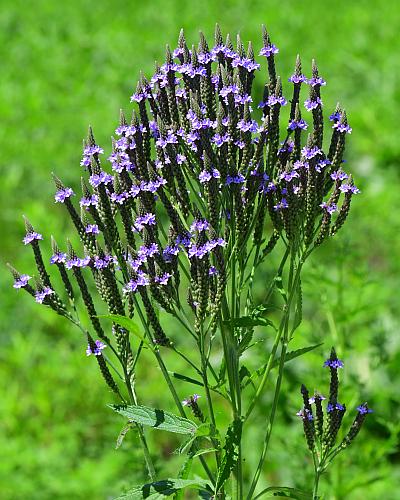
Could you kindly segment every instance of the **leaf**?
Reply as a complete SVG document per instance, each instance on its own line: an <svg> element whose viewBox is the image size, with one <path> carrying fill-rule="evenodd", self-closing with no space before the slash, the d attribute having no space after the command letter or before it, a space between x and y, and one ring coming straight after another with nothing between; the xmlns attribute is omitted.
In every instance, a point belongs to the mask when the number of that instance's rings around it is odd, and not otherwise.
<svg viewBox="0 0 400 500"><path fill-rule="evenodd" d="M117 439L116 445L116 449L117 449L121 446L124 439L126 435L132 428L133 427L133 423L131 422L127 422L129 423L125 426L123 428L120 432Z"/></svg>
<svg viewBox="0 0 400 500"><path fill-rule="evenodd" d="M215 493L217 493L229 478L232 471L236 465L238 459L242 428L242 420L234 420L227 430L220 467L219 467L217 479L215 487Z"/></svg>
<svg viewBox="0 0 400 500"><path fill-rule="evenodd" d="M273 494L268 496L269 498L276 497L283 497L290 498L298 500L309 500L313 497L311 492L305 492L295 488L287 487L269 487L264 490L254 498L254 500L258 499L262 497L267 493L271 493Z"/></svg>
<svg viewBox="0 0 400 500"><path fill-rule="evenodd" d="M155 409L139 405L135 406L109 404L108 406L118 413L126 417L131 421L158 429L164 430L175 433L184 434L194 434L198 428L195 423L187 419L159 409Z"/></svg>
<svg viewBox="0 0 400 500"><path fill-rule="evenodd" d="M285 363L290 361L307 353L323 345L323 342L317 344L291 351L287 353L285 359ZM276 368L279 364L279 360L277 358L272 364L272 368Z"/></svg>
<svg viewBox="0 0 400 500"><path fill-rule="evenodd" d="M286 363L311 351L323 345L323 343L319 343L314 345L288 352L285 358L285 363ZM262 375L267 365L268 364L264 364L264 365L251 374L251 376L243 383L242 388L247 387L253 380ZM279 365L279 359L275 359L271 366L271 370Z"/></svg>
<svg viewBox="0 0 400 500"><path fill-rule="evenodd" d="M119 496L114 500L143 500L141 499L158 500L173 495L178 491L187 488L195 487L196 488L204 488L208 486L208 481L199 478L190 480L184 479L169 479L146 484L142 486L138 486Z"/></svg>
<svg viewBox="0 0 400 500"><path fill-rule="evenodd" d="M200 381L181 374L176 372L169 371L167 372L173 376L173 377L177 379L182 380L195 385L201 386L205 385Z"/></svg>
<svg viewBox="0 0 400 500"><path fill-rule="evenodd" d="M265 318L259 316L255 317L249 316L242 317L233 319L233 326L237 327L241 327L248 328L256 326L272 326L276 331L276 328L273 323L269 320ZM232 324L232 321L227 320L223 323L228 325Z"/></svg>
<svg viewBox="0 0 400 500"><path fill-rule="evenodd" d="M142 341L145 345L151 349L153 349L153 347L144 336L141 332L140 327L131 319L127 317L122 315L112 314L106 315L99 315L98 318L110 319L122 327L128 330Z"/></svg>

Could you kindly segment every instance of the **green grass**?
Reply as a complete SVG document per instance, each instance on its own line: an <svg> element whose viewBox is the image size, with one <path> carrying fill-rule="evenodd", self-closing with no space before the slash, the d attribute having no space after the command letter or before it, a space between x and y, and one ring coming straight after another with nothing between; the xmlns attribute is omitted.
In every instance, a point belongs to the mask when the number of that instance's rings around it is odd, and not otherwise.
<svg viewBox="0 0 400 500"><path fill-rule="evenodd" d="M397 112L400 102L398 76L400 72L398 6L394 0L378 3L370 0L356 2L308 0L201 2L166 1L138 2L73 0L63 3L40 0L29 6L24 2L7 0L0 13L0 48L1 66L0 91L1 240L0 325L0 379L2 384L0 450L0 497L6 499L95 499L116 496L124 486L137 484L145 474L136 436L132 433L117 452L113 445L123 422L105 406L112 400L89 360L84 355L85 342L60 319L13 289L3 264L11 260L22 272L33 272L30 252L20 242L23 235L22 213L26 213L37 228L62 240L68 225L61 209L53 204L52 170L77 189L79 185L81 142L91 122L97 139L109 151L110 137L117 123L119 107L130 112L129 98L141 69L150 76L154 60L162 61L165 42L174 46L180 27L185 28L188 41L196 43L199 28L210 38L217 20L225 33L240 31L244 40L252 39L257 50L260 45L260 24L266 22L274 42L279 46L278 71L285 79L291 72L297 52L301 54L306 73L314 56L328 85L322 90L326 113L335 107L337 98L347 110L353 130L347 157L363 194L355 199L350 219L340 236L312 257L305 283L305 321L295 341L298 346L324 341L324 348L289 366L270 456L264 483L305 485L311 471L299 424L293 417L300 403L298 389L301 382L327 390L321 360L333 343L347 362L344 383L345 399L354 406L367 398L376 411L355 447L338 460L331 475L323 480L321 491L329 498L369 499L398 498L399 426L398 368L400 360L398 283L400 267L400 219L398 214L400 146L397 135ZM170 454L179 445L160 432L152 442L158 468L171 476L179 459ZM150 405L168 405L159 389L158 371L149 363L145 385L137 387L143 400ZM248 440L257 443L259 427L255 426ZM258 90L261 96L262 77L258 74ZM250 455L247 462L254 464L257 456ZM262 347L253 356L262 356ZM183 398L187 389L179 387Z"/></svg>

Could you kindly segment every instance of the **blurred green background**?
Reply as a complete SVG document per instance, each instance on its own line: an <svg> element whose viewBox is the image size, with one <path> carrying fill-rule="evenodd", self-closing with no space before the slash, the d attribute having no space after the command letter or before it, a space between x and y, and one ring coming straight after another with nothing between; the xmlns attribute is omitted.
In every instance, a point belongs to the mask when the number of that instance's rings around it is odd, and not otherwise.
<svg viewBox="0 0 400 500"><path fill-rule="evenodd" d="M4 0L0 8L0 215L1 219L0 348L0 499L98 499L115 497L125 486L138 484L146 474L135 433L130 434L117 452L113 445L124 421L105 407L113 399L99 378L95 364L84 356L85 341L61 319L34 303L27 294L15 292L4 264L10 260L21 272L34 273L31 252L20 243L24 233L21 215L26 213L37 230L62 240L69 225L61 208L54 205L50 171L55 171L67 184L79 189L81 143L90 122L98 142L108 150L120 107L131 112L130 97L140 70L151 76L154 60L162 60L166 42L174 47L180 27L184 27L188 43L196 43L200 28L210 40L217 20L225 33L241 33L243 40L253 40L256 49L260 49L260 25L265 22L280 52L276 61L284 82L291 73L297 52L301 54L306 74L313 56L328 84L323 90L326 115L339 100L346 109L353 129L346 157L362 194L354 200L350 220L336 238L312 257L304 280L305 320L296 337L296 346L325 342L317 351L289 365L263 484L308 485L312 466L302 438L302 429L294 414L300 405L299 387L302 382L326 392L328 382L320 364L333 344L346 362L342 400L352 409L366 398L375 411L354 447L338 459L330 474L323 478L321 491L329 499L400 499L399 396L400 337L399 333L400 221L400 143L397 130L400 99L400 20L397 1L292 0L236 1L139 1L72 0L68 2ZM149 439L160 475L173 476L180 459L171 454L179 443L161 432ZM143 404L173 408L160 389L158 370L149 360L145 385L137 384ZM246 445L255 450L265 424L260 417ZM257 75L257 90L260 96L263 76ZM191 388L178 387L183 400ZM250 465L255 464L256 454L245 457ZM262 401L267 413L270 399Z"/></svg>

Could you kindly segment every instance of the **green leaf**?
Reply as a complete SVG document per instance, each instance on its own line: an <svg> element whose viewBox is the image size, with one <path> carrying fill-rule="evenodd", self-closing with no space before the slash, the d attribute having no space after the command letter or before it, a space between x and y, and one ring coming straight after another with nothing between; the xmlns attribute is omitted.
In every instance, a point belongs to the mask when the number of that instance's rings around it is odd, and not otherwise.
<svg viewBox="0 0 400 500"><path fill-rule="evenodd" d="M319 343L314 345L288 352L285 358L285 363L286 363L311 351L323 345L323 343ZM268 364L264 364L264 365L251 374L251 376L242 383L242 388L248 387L247 386L258 377L262 375L267 365ZM271 369L276 368L279 364L279 359L275 359L272 364Z"/></svg>
<svg viewBox="0 0 400 500"><path fill-rule="evenodd" d="M232 471L236 465L238 459L242 428L242 420L234 420L229 427L226 434L224 447L216 483L215 488L215 493L219 493L218 492L229 478Z"/></svg>
<svg viewBox="0 0 400 500"><path fill-rule="evenodd" d="M137 406L119 405L110 404L108 406L118 413L126 417L131 421L158 429L164 430L175 433L184 434L194 434L198 428L194 422L184 418L162 410L138 405Z"/></svg>
<svg viewBox="0 0 400 500"><path fill-rule="evenodd" d="M151 349L153 349L153 347L144 336L141 331L140 327L131 319L127 317L122 315L112 314L106 315L99 315L98 318L110 319L111 320L129 331L141 340L145 345Z"/></svg>
<svg viewBox="0 0 400 500"><path fill-rule="evenodd" d="M182 380L195 385L202 386L204 385L203 382L189 377L176 372L168 371L168 373L177 379Z"/></svg>
<svg viewBox="0 0 400 500"><path fill-rule="evenodd" d="M311 492L305 492L301 490L295 488L287 487L269 487L264 490L253 499L256 500L262 497L268 493L272 493L272 495L268 495L267 499L268 498L277 497L283 497L290 498L298 500L309 500L313 497Z"/></svg>
<svg viewBox="0 0 400 500"><path fill-rule="evenodd" d="M116 444L116 449L117 449L121 446L124 439L126 435L132 428L134 424L132 422L128 422L128 424L123 427L118 436Z"/></svg>
<svg viewBox="0 0 400 500"><path fill-rule="evenodd" d="M143 500L141 499L158 500L170 496L185 488L206 488L208 485L208 481L199 478L191 480L183 479L168 479L151 483L136 487L114 499L117 500Z"/></svg>
<svg viewBox="0 0 400 500"><path fill-rule="evenodd" d="M243 316L245 317L235 318L233 320L233 326L238 327L251 328L255 326L272 326L276 331L276 328L273 323L269 320L265 318L259 316L255 317L249 316ZM232 324L232 321L227 320L223 323L228 325Z"/></svg>
<svg viewBox="0 0 400 500"><path fill-rule="evenodd" d="M323 342L317 344L291 351L287 353L285 359L285 363L290 361L303 355L323 345ZM279 359L275 359L272 365L272 368L278 367L279 363Z"/></svg>

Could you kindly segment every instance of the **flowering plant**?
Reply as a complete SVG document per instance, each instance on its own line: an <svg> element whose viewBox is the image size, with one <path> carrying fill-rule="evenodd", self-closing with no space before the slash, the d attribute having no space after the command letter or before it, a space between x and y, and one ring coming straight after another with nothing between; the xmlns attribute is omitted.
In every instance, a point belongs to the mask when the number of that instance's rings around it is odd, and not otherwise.
<svg viewBox="0 0 400 500"><path fill-rule="evenodd" d="M38 274L32 286L29 275L11 269L15 279L14 287L23 289L79 328L87 342L86 354L93 357L117 402L109 406L129 421L119 441L132 425L137 428L151 483L131 490L129 498L148 498L155 494L180 498L184 488L198 488L203 498L228 497L228 482L232 483L232 498L257 498L268 492L289 492L292 498L305 498L305 493L291 488L269 488L256 495L256 489L265 462L278 405L285 363L317 347L313 345L293 352L287 349L302 319L301 278L304 264L317 247L340 230L348 215L352 198L359 191L342 167L346 134L351 133L346 114L339 104L331 115L332 133L327 153L323 149L324 124L320 89L326 84L313 61L310 79L303 74L299 56L289 81L292 89L290 104L283 95L282 80L276 73L275 56L279 51L263 27L263 46L258 54L266 60L269 78L257 110L252 110L252 89L256 71L261 69L250 42L246 51L238 36L235 50L229 36L225 42L217 25L214 46L210 49L202 33L198 47L188 48L182 31L173 53L167 46L165 63L157 68L150 82L142 74L131 100L136 105L129 123L122 111L109 158L112 173L105 171L100 157L105 151L97 145L91 128L85 143L81 165L87 173L81 180L80 213L73 202L74 191L54 175L56 188L55 201L64 205L80 238L81 249L74 248L68 239L63 251L52 237L53 254L50 261L60 276L50 275L39 244L43 238L26 219L25 245L32 246ZM186 460L176 479L159 481L145 435L147 426L187 436L179 451ZM158 363L178 414L146 406L137 398L135 372L147 349ZM243 435L275 367L278 372L256 471L243 471L244 444ZM262 365L250 372L242 356L251 347L255 333L269 329L276 335ZM307 389L303 390L305 407L300 414L304 422L308 446L319 461L319 475L326 464L326 455L316 453L316 436L321 438L319 419L314 430ZM214 407L219 400L230 407L231 424L224 430ZM187 367L183 374L172 372L166 365L176 355ZM308 96L303 105L312 118L306 122L301 113L300 90L307 84ZM194 460L199 460L206 477L189 479ZM340 415L342 410L331 393L329 415ZM285 125L281 127L281 109L290 107ZM271 252L277 253L279 265L273 270ZM338 361L331 357L330 371L336 373ZM254 289L262 284L264 293L261 301ZM166 331L166 317L174 327ZM194 384L198 393L187 396ZM271 313L278 296L281 304ZM88 316L83 319L80 300ZM64 291L56 292L57 279ZM317 415L321 398L316 395ZM184 383L186 399L181 400Z"/></svg>

